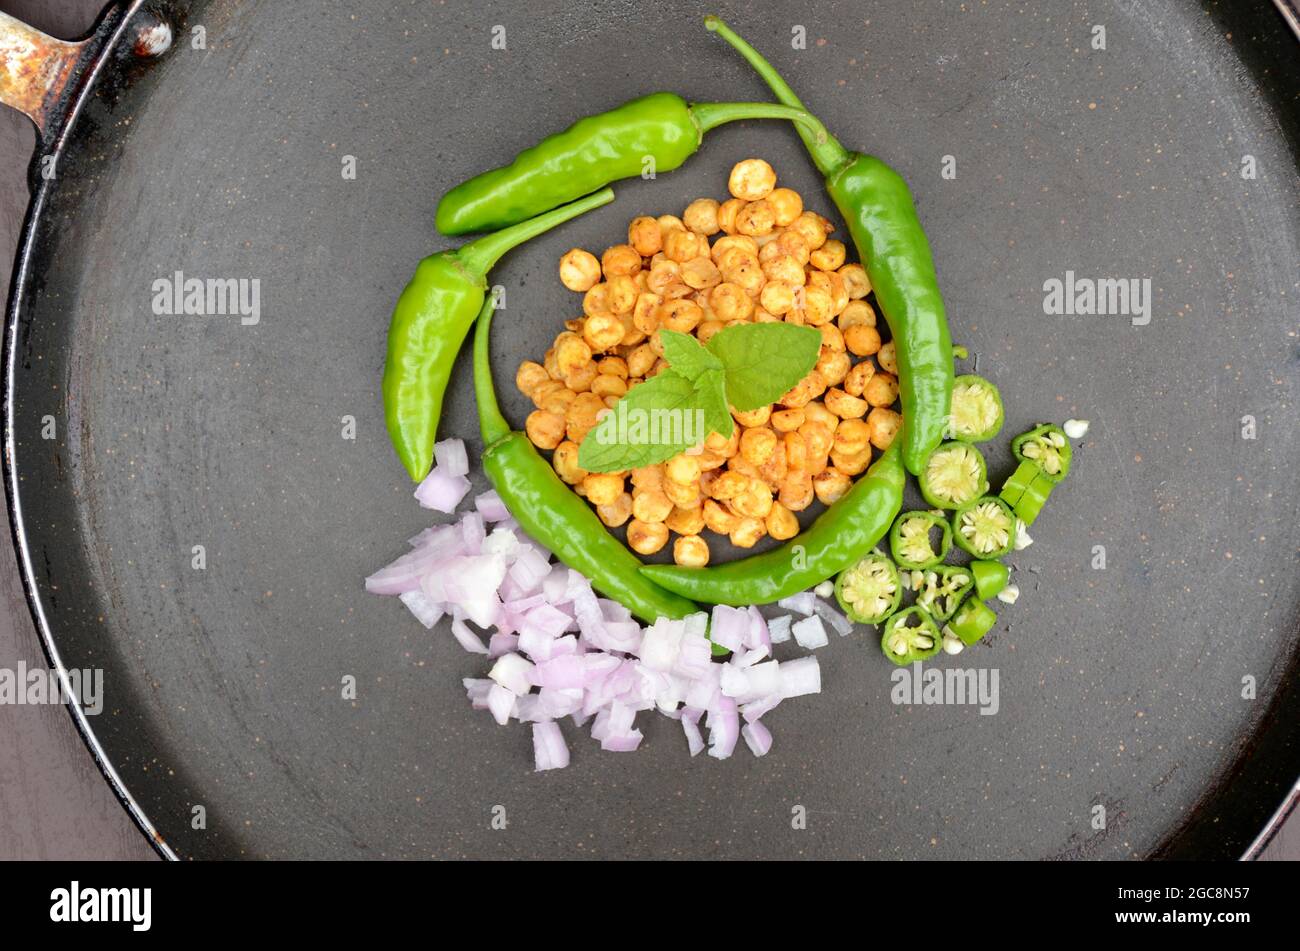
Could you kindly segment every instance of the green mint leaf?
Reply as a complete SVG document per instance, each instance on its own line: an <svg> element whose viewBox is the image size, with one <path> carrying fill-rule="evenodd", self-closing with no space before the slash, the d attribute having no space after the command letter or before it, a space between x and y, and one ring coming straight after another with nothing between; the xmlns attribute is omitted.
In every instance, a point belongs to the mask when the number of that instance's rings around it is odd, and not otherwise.
<svg viewBox="0 0 1300 951"><path fill-rule="evenodd" d="M702 373L711 370L722 370L723 363L692 335L661 328L659 332L664 351L664 358L675 372L693 381L697 380Z"/></svg>
<svg viewBox="0 0 1300 951"><path fill-rule="evenodd" d="M706 435L715 432L724 438L730 438L734 428L734 421L729 408L725 394L723 369L719 368L704 371L695 382L698 405L704 412L703 429Z"/></svg>
<svg viewBox="0 0 1300 951"><path fill-rule="evenodd" d="M822 335L814 328L779 322L734 324L718 332L708 341L707 349L723 363L726 399L738 412L747 412L774 402L808 374L818 362Z"/></svg>
<svg viewBox="0 0 1300 951"><path fill-rule="evenodd" d="M633 387L582 441L578 461L580 466L590 472L616 472L661 462L700 443L708 433L701 428L701 418L709 414L701 412L701 392L691 380L669 368ZM720 391L720 380L715 380L705 390Z"/></svg>

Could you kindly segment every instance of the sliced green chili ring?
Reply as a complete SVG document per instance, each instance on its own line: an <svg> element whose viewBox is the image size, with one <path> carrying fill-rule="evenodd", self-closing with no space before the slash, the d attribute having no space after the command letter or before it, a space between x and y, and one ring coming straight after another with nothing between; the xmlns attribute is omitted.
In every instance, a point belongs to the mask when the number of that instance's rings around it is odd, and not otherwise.
<svg viewBox="0 0 1300 951"><path fill-rule="evenodd" d="M1033 462L1027 461L1021 464L1004 485L999 497L1011 506L1016 516L1028 525L1032 525L1051 493L1056 483Z"/></svg>
<svg viewBox="0 0 1300 951"><path fill-rule="evenodd" d="M958 546L978 558L1000 558L1014 549L1016 514L1007 502L995 496L987 495L961 506L953 515L954 540Z"/></svg>
<svg viewBox="0 0 1300 951"><path fill-rule="evenodd" d="M835 583L835 598L849 619L857 623L876 625L882 622L896 611L901 600L903 587L898 570L892 561L882 554L872 553L840 573Z"/></svg>
<svg viewBox="0 0 1300 951"><path fill-rule="evenodd" d="M966 567L947 565L938 565L931 569L912 571L910 575L910 587L917 592L916 604L924 609L938 622L944 622L953 615L964 598L974 585L973 573Z"/></svg>
<svg viewBox="0 0 1300 951"><path fill-rule="evenodd" d="M996 613L981 601L974 597L964 603L946 627L967 646L975 644L993 627L997 619Z"/></svg>
<svg viewBox="0 0 1300 951"><path fill-rule="evenodd" d="M942 515L920 509L899 514L890 532L890 547L892 556L898 567L910 570L929 568L942 562L950 549L952 541L951 527ZM940 529L941 535L937 552L930 540L931 533L936 528Z"/></svg>
<svg viewBox="0 0 1300 951"><path fill-rule="evenodd" d="M988 489L986 466L983 456L975 446L965 441L955 440L941 444L927 459L918 479L923 497L933 507L945 509L955 509L983 495Z"/></svg>
<svg viewBox="0 0 1300 951"><path fill-rule="evenodd" d="M948 427L946 432L949 437L973 443L990 440L1000 431L1004 420L1003 402L996 386L978 375L970 374L960 376L955 379Z"/></svg>
<svg viewBox="0 0 1300 951"><path fill-rule="evenodd" d="M1009 570L1002 562L987 560L974 560L969 566L973 576L976 596L983 601L994 597L1006 588L1009 578Z"/></svg>
<svg viewBox="0 0 1300 951"><path fill-rule="evenodd" d="M1051 424L1045 424L1018 436L1012 441L1012 451L1016 458L1023 462L1027 461L1036 464L1053 483L1060 482L1068 475L1072 456L1072 449L1068 438L1061 427Z"/></svg>
<svg viewBox="0 0 1300 951"><path fill-rule="evenodd" d="M1039 474L1038 464L1031 462L1021 462L1013 473L1004 482L1000 497L1013 507Z"/></svg>
<svg viewBox="0 0 1300 951"><path fill-rule="evenodd" d="M942 649L942 636L936 622L923 608L913 605L894 614L885 623L881 643L882 652L895 664L904 666L933 657ZM908 624L909 619L916 619L916 624Z"/></svg>

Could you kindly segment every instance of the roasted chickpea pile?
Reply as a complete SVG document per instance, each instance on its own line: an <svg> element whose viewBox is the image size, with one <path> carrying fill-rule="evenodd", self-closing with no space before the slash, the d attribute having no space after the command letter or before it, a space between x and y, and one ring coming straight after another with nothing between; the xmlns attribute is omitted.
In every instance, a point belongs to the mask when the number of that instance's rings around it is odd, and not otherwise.
<svg viewBox="0 0 1300 951"><path fill-rule="evenodd" d="M637 217L629 224L627 242L607 248L599 258L577 247L560 258L561 283L583 296L583 317L569 320L540 364L528 360L519 366L515 384L537 407L526 420L526 434L539 449L552 450L555 472L593 505L605 526L626 526L628 545L643 556L660 551L675 533L673 556L678 565L703 566L711 556L704 530L727 536L734 546L750 548L766 534L783 541L799 533L796 514L817 500L830 506L872 462L872 449L886 449L901 429L893 341L882 344L875 311L865 298L872 290L862 264L846 262L846 245L833 238L830 220L805 208L798 192L776 186L775 170L763 159L745 159L731 169L728 200L697 199L679 216ZM579 447L605 408L612 408L629 389L666 368L659 328L694 334L702 343L733 321L794 323L817 328L824 338L817 366L775 404L733 416L737 424L730 440L711 433L701 451L624 473L588 473L578 466Z"/></svg>

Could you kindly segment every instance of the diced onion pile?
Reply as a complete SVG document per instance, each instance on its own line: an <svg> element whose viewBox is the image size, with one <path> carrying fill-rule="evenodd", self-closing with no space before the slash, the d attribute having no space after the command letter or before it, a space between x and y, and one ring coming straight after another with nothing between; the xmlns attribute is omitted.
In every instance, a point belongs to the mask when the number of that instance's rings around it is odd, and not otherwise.
<svg viewBox="0 0 1300 951"><path fill-rule="evenodd" d="M585 576L552 560L551 554L523 533L495 492L487 492L454 523L427 528L409 540L411 550L365 580L368 592L398 597L427 629L449 614L452 634L464 649L495 661L486 678L463 680L472 708L488 711L500 725L513 719L532 724L536 770L567 767L570 753L557 721L568 716L578 728L590 722L590 733L604 751L635 751L644 737L634 724L638 712L652 709L681 723L690 753L728 759L741 739L756 757L768 753L773 736L761 719L784 700L820 692L820 669L815 656L776 661L771 645L793 639L806 650L826 645L828 628L844 635L852 628L845 617L807 591L781 604L803 617L782 616L766 621L756 608L714 607L712 617L702 612L678 621L662 618L643 628L620 603L597 596ZM424 506L451 513L468 492L466 452L461 440L446 440L436 446L436 467L415 492ZM706 631L711 629L713 641L733 651L727 663L714 663ZM472 625L491 632L486 644Z"/></svg>

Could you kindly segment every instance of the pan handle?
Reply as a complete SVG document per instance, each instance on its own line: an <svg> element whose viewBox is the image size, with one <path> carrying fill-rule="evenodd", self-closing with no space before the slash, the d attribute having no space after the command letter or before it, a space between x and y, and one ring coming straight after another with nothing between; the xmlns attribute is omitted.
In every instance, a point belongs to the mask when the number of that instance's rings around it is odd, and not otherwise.
<svg viewBox="0 0 1300 951"><path fill-rule="evenodd" d="M52 114L62 100L90 41L69 42L56 39L30 27L8 14L0 13L0 101L28 115L43 135L49 127Z"/></svg>
<svg viewBox="0 0 1300 951"><path fill-rule="evenodd" d="M77 91L97 66L106 47L120 40L129 20L140 10L143 0L127 0L110 5L89 38L77 41L59 40L31 27L10 15L0 12L0 101L26 114L35 124L42 140L47 140L60 126ZM130 24L131 52L140 57L155 57L170 47L172 36L170 25L151 14L144 12Z"/></svg>

